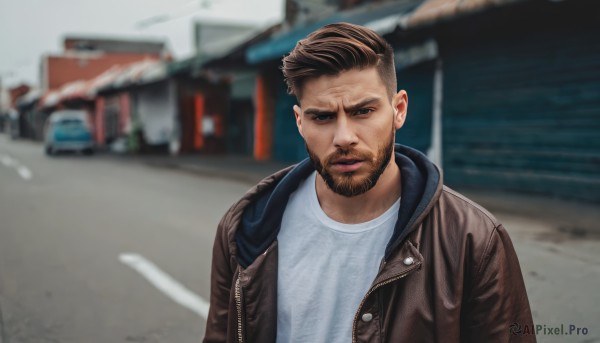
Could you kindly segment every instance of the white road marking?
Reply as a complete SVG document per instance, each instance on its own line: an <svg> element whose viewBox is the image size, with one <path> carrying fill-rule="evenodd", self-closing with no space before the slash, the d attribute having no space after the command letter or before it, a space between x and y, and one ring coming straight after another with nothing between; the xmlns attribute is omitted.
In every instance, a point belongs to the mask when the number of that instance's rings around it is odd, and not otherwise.
<svg viewBox="0 0 600 343"><path fill-rule="evenodd" d="M13 167L16 163L16 161L9 156L8 156L2 155L4 156L0 156L0 161L4 166L9 167Z"/></svg>
<svg viewBox="0 0 600 343"><path fill-rule="evenodd" d="M139 254L129 253L124 253L119 255L119 261L137 271L153 285L174 301L199 315L206 320L208 316L209 303L204 299L191 291L164 272L151 262Z"/></svg>
<svg viewBox="0 0 600 343"><path fill-rule="evenodd" d="M31 179L33 175L31 171L26 167L18 162L17 160L7 155L0 155L0 161L4 166L9 167L15 168L21 177L26 180L30 180Z"/></svg>
<svg viewBox="0 0 600 343"><path fill-rule="evenodd" d="M23 166L18 166L17 169L18 172L21 177L26 180L30 180L32 177L32 173L27 167Z"/></svg>

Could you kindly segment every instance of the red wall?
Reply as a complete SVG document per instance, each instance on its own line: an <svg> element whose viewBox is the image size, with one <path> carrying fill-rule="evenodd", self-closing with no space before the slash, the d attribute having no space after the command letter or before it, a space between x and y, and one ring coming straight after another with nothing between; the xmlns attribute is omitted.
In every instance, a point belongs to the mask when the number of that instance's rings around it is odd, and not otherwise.
<svg viewBox="0 0 600 343"><path fill-rule="evenodd" d="M81 58L75 55L71 56L50 56L46 57L47 61L47 71L48 89L55 89L69 82L80 80L88 80L97 76L114 65L126 64L147 59L159 59L159 54L101 54L97 56Z"/></svg>

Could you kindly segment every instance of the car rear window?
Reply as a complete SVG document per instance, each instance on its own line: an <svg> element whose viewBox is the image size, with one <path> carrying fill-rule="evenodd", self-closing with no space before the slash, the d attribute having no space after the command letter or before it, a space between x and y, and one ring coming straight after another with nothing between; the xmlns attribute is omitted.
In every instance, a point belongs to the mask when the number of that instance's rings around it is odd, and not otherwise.
<svg viewBox="0 0 600 343"><path fill-rule="evenodd" d="M66 119L62 119L57 122L57 125L66 126L70 126L83 125L84 123L81 119L73 118L70 118Z"/></svg>

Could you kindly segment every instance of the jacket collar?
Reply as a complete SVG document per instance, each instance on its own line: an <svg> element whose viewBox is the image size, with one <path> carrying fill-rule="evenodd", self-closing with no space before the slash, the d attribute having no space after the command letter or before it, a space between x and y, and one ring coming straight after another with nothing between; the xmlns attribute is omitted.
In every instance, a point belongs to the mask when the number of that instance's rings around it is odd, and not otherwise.
<svg viewBox="0 0 600 343"><path fill-rule="evenodd" d="M241 220L235 233L235 238L238 263L245 269L275 241L279 232L281 222L289 197L298 187L315 169L307 158L286 172L281 173L275 177L271 177L269 182L253 194L251 203L244 208ZM442 178L440 170L420 152L412 148L395 144L395 160L401 171L402 186L401 195L402 200L394 233L387 246L385 256L386 260L393 254L395 250L408 234L414 230L437 200L441 192Z"/></svg>

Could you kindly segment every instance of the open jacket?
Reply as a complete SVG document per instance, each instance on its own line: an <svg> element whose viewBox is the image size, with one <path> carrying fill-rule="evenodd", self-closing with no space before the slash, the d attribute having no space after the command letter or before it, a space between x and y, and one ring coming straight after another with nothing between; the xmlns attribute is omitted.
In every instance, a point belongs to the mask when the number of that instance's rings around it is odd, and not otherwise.
<svg viewBox="0 0 600 343"><path fill-rule="evenodd" d="M395 159L401 171L401 205L393 236L387 246L378 274L357 310L353 323L352 342L535 342L535 336L518 334L514 327L532 326L532 317L518 260L509 237L502 225L487 211L468 199L443 185L440 170L417 150L396 144ZM278 232L289 195L315 170L307 159L300 163L265 178L229 209L219 224L213 250L210 306L204 342L276 342L277 316Z"/></svg>

